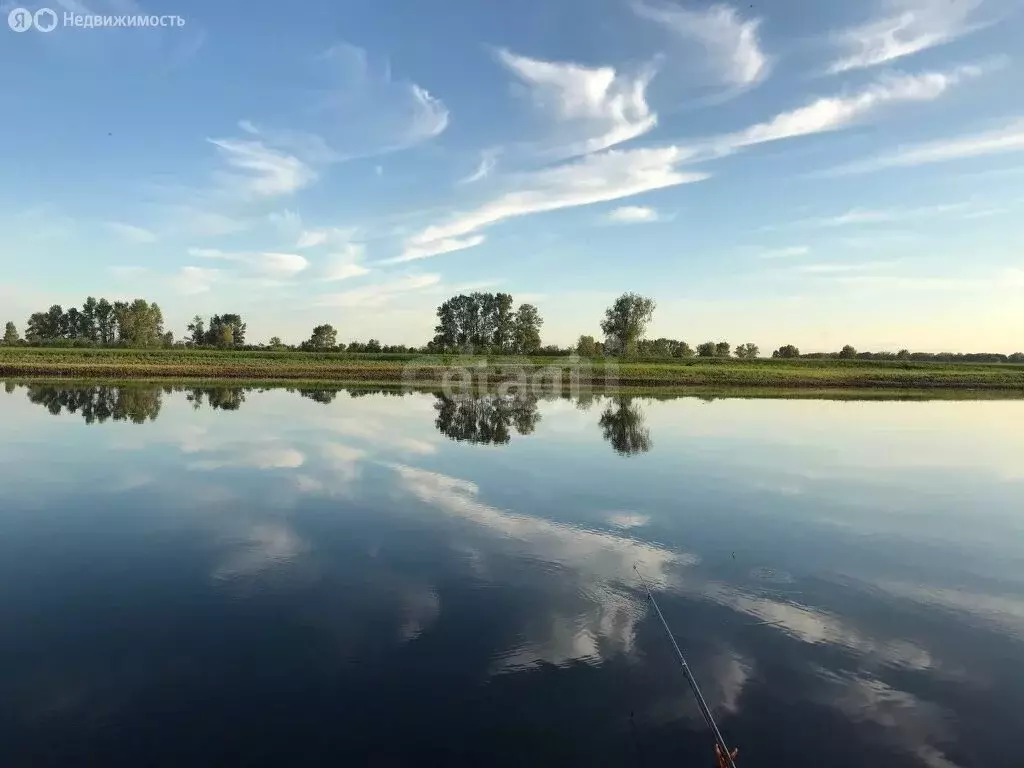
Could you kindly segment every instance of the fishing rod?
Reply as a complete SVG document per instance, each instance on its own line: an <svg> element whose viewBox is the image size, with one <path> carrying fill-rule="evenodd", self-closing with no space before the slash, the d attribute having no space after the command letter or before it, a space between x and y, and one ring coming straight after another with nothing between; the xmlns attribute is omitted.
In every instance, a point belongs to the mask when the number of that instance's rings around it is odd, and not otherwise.
<svg viewBox="0 0 1024 768"><path fill-rule="evenodd" d="M646 581L634 563L633 569L637 574L651 603L654 608L671 643L678 661L695 697L702 714L716 741L716 757L720 766L727 768L737 768L734 761L735 751L729 750L702 694L698 684L669 627Z"/></svg>

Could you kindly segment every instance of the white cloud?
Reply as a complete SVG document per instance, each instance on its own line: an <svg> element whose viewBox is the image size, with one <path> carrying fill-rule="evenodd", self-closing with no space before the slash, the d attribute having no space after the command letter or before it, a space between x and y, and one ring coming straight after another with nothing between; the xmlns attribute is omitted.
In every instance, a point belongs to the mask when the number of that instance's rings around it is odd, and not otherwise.
<svg viewBox="0 0 1024 768"><path fill-rule="evenodd" d="M838 167L827 172L828 176L864 173L894 168L907 167L1020 151L1024 150L1024 120L1017 118L1009 125L1003 128L899 147L896 151Z"/></svg>
<svg viewBox="0 0 1024 768"><path fill-rule="evenodd" d="M420 245L410 245L406 247L398 258L388 261L396 263L411 261L445 254L478 246L486 240L485 235L473 235L462 238L445 238L430 241Z"/></svg>
<svg viewBox="0 0 1024 768"><path fill-rule="evenodd" d="M296 248L311 248L327 244L338 244L344 246L355 236L358 230L354 228L347 228L329 227L320 229L302 230L297 237Z"/></svg>
<svg viewBox="0 0 1024 768"><path fill-rule="evenodd" d="M450 119L449 112L443 102L416 83L394 80L389 65L375 66L364 49L345 43L337 43L320 57L331 69L337 84L324 106L334 115L336 122L330 134L338 141L345 157L367 157L405 149L436 137L447 129Z"/></svg>
<svg viewBox="0 0 1024 768"><path fill-rule="evenodd" d="M353 263L347 261L343 261L328 266L324 276L324 280L329 281L338 281L362 276L368 274L371 270L359 264Z"/></svg>
<svg viewBox="0 0 1024 768"><path fill-rule="evenodd" d="M298 158L267 146L262 141L225 139L207 139L219 149L226 162L237 172L225 174L225 183L228 191L246 197L271 197L291 194L311 184L316 178L315 171Z"/></svg>
<svg viewBox="0 0 1024 768"><path fill-rule="evenodd" d="M173 277L171 282L174 288L179 292L186 295L193 295L208 292L220 275L220 270L190 266L186 266L181 269L177 275Z"/></svg>
<svg viewBox="0 0 1024 768"><path fill-rule="evenodd" d="M251 121L243 119L238 122L237 124L240 129L246 132L257 136L260 132L258 129Z"/></svg>
<svg viewBox="0 0 1024 768"><path fill-rule="evenodd" d="M650 516L632 512L619 512L615 513L610 513L607 517L608 523L612 526L623 530L646 526L650 521Z"/></svg>
<svg viewBox="0 0 1024 768"><path fill-rule="evenodd" d="M810 248L807 246L791 246L761 251L758 255L760 258L767 259L785 258L803 256L810 253Z"/></svg>
<svg viewBox="0 0 1024 768"><path fill-rule="evenodd" d="M447 128L449 121L449 114L443 103L434 97L425 89L415 84L410 84L410 91L415 105L414 116L410 130L410 141L417 143L438 136Z"/></svg>
<svg viewBox="0 0 1024 768"><path fill-rule="evenodd" d="M492 150L482 152L480 162L475 171L467 177L459 180L458 184L470 184L480 181L489 176L497 165L497 153Z"/></svg>
<svg viewBox="0 0 1024 768"><path fill-rule="evenodd" d="M692 151L676 146L627 150L611 150L552 168L520 176L517 188L476 209L456 216L445 224L431 226L407 240L404 252L396 261L407 261L478 245L484 240L479 231L502 221L526 215L616 200L645 192L703 180L709 174L698 172L684 172L677 167L694 156Z"/></svg>
<svg viewBox="0 0 1024 768"><path fill-rule="evenodd" d="M274 278L283 278L292 277L303 271L309 267L309 261L301 255L290 253L266 252L259 253L241 252L227 252L216 249L200 248L191 248L187 250L192 257L217 259L234 262L259 275Z"/></svg>
<svg viewBox="0 0 1024 768"><path fill-rule="evenodd" d="M303 453L288 445L269 443L264 445L248 446L234 446L224 452L220 458L203 459L189 464L190 469L210 471L232 467L250 467L258 469L297 469L305 464L305 457Z"/></svg>
<svg viewBox="0 0 1024 768"><path fill-rule="evenodd" d="M725 5L713 5L703 10L691 10L676 6L666 5L653 6L638 1L633 6L638 15L657 22L688 42L696 42L707 57L707 65L721 82L735 86L749 86L763 79L770 71L770 61L761 49L758 37L759 19L742 20L735 8Z"/></svg>
<svg viewBox="0 0 1024 768"><path fill-rule="evenodd" d="M481 501L479 487L473 482L406 465L390 465L396 474L399 486L423 501L435 506L450 516L471 522L494 534L504 542L519 542L538 560L557 563L605 580L634 584L636 580L632 565L637 564L653 587L663 586L668 582L670 567L680 565L692 565L699 561L695 556L677 552L610 533L587 530L537 517L499 509Z"/></svg>
<svg viewBox="0 0 1024 768"><path fill-rule="evenodd" d="M328 234L325 230L302 231L296 245L297 248L303 248L314 247L322 244L327 240Z"/></svg>
<svg viewBox="0 0 1024 768"><path fill-rule="evenodd" d="M837 215L806 219L793 222L788 226L837 227L877 224L900 223L937 216L946 216L959 213L965 216L976 216L989 210L985 208L979 208L976 201L961 202L939 204L909 208L898 208L876 209L854 208Z"/></svg>
<svg viewBox="0 0 1024 768"><path fill-rule="evenodd" d="M440 276L436 274L423 274L406 276L387 282L370 285L338 293L321 296L316 302L316 306L357 307L379 307L407 294L419 292L437 286L440 282Z"/></svg>
<svg viewBox="0 0 1024 768"><path fill-rule="evenodd" d="M505 50L498 50L500 61L525 83L536 106L553 117L559 125L555 140L559 145L556 155L571 156L597 152L645 134L657 124L657 117L648 107L645 92L652 75L649 71L633 77L620 74L612 67L592 68L569 62L550 62L517 55Z"/></svg>
<svg viewBox="0 0 1024 768"><path fill-rule="evenodd" d="M618 223L642 223L659 221L659 213L654 209L649 207L635 206L623 206L613 210L607 215L610 221Z"/></svg>
<svg viewBox="0 0 1024 768"><path fill-rule="evenodd" d="M770 120L722 137L715 142L719 154L727 154L735 149L761 143L837 130L848 126L887 105L896 103L934 100L965 78L981 74L981 68L966 66L947 72L929 72L916 75L898 74L886 75L856 94L820 98L807 105L791 111L778 114Z"/></svg>
<svg viewBox="0 0 1024 768"><path fill-rule="evenodd" d="M240 551L234 553L212 573L213 580L222 581L253 577L271 568L288 563L310 548L308 543L287 526L279 523L263 523L252 526L246 537L245 544Z"/></svg>
<svg viewBox="0 0 1024 768"><path fill-rule="evenodd" d="M147 244L155 242L158 239L156 234L150 230L141 227L120 222L107 222L106 226L114 233L130 244Z"/></svg>
<svg viewBox="0 0 1024 768"><path fill-rule="evenodd" d="M885 5L886 16L836 34L835 41L847 53L828 67L830 74L879 65L949 42L980 27L979 23L972 21L972 17L981 5L981 0L889 0Z"/></svg>

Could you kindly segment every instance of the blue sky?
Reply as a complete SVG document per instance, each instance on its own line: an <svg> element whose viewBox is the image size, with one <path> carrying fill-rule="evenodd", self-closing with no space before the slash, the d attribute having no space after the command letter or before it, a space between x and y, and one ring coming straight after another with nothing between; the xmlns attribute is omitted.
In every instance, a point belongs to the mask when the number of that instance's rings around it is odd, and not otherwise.
<svg viewBox="0 0 1024 768"><path fill-rule="evenodd" d="M0 131L0 319L18 322L51 303L78 304L86 295L154 298L178 337L192 314L242 312L253 340L305 338L313 325L330 321L342 338L423 344L432 334L436 304L464 289L503 290L540 306L546 343L568 343L582 333L598 334L602 310L624 289L650 294L659 302L650 335L827 349L850 343L858 347L1016 351L1024 346L1024 103L1019 56L1024 7L1012 0L871 0L867 2L669 3L658 0L526 0L520 3L388 0L283 4L52 0L57 14L176 14L184 26L12 32L0 27L0 80L6 100ZM38 4L5 2L3 17L18 6L36 11Z"/></svg>

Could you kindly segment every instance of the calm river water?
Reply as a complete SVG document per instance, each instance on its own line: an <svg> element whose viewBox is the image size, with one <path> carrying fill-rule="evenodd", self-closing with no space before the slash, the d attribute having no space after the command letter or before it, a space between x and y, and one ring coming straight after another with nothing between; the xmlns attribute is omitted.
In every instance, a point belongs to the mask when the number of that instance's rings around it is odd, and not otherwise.
<svg viewBox="0 0 1024 768"><path fill-rule="evenodd" d="M645 573L743 768L846 766L1024 766L1024 401L869 401L615 398L530 400L321 390L25 386L8 383L0 395L0 766L510 765L712 766L712 742L631 568Z"/></svg>

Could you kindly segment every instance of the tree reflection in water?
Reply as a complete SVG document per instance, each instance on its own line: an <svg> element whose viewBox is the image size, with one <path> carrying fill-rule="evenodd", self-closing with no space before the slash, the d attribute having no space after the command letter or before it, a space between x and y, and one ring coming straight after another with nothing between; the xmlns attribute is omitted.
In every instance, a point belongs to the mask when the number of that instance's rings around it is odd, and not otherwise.
<svg viewBox="0 0 1024 768"><path fill-rule="evenodd" d="M237 411L245 403L248 390L267 391L262 388L205 386L195 387L144 385L103 385L62 387L49 385L24 384L30 401L43 406L56 416L62 412L80 413L88 424L116 421L126 421L139 424L155 420L160 413L162 395L183 392L187 401L197 410L205 406L219 411ZM435 426L443 434L456 441L490 445L508 444L514 431L523 436L533 433L541 417L537 395L517 392L513 394L434 394ZM603 437L619 455L628 456L651 451L652 443L643 412L631 397L619 396L604 400L605 406L598 423ZM406 395L408 391L396 388L355 388L291 388L287 390L320 404L331 405L342 392L354 398L372 395ZM598 399L591 393L574 399L576 407L588 411ZM21 385L5 381L5 391L12 392Z"/></svg>
<svg viewBox="0 0 1024 768"><path fill-rule="evenodd" d="M160 412L162 391L161 387L145 386L95 386L70 389L45 385L28 385L26 389L30 402L44 406L51 414L58 415L65 411L72 413L80 413L87 424L104 423L109 420L118 421L128 421L138 424L156 420Z"/></svg>
<svg viewBox="0 0 1024 768"><path fill-rule="evenodd" d="M644 414L638 405L633 405L633 398L620 396L611 399L600 418L599 423L603 433L603 438L609 442L618 454L628 456L651 451L652 443L649 429L646 428Z"/></svg>
<svg viewBox="0 0 1024 768"><path fill-rule="evenodd" d="M507 444L511 438L511 426L522 436L532 433L541 417L538 410L537 397L526 394L488 395L454 395L436 394L435 410L437 414L435 424L439 431L454 440L479 444Z"/></svg>
<svg viewBox="0 0 1024 768"><path fill-rule="evenodd" d="M206 387L204 388L186 388L186 399L191 402L195 410L199 410L203 405L204 399L211 409L217 410L234 411L239 409L246 398L245 389L240 387Z"/></svg>

